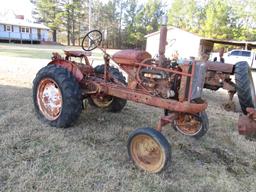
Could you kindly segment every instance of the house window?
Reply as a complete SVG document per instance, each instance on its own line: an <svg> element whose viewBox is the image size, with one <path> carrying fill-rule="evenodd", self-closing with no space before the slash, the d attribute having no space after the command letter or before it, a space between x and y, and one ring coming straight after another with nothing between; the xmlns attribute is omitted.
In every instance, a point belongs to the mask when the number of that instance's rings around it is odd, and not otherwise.
<svg viewBox="0 0 256 192"><path fill-rule="evenodd" d="M29 33L30 31L29 27L21 27L21 32L24 33Z"/></svg>
<svg viewBox="0 0 256 192"><path fill-rule="evenodd" d="M5 25L5 31L11 32L12 30L12 26L10 25Z"/></svg>

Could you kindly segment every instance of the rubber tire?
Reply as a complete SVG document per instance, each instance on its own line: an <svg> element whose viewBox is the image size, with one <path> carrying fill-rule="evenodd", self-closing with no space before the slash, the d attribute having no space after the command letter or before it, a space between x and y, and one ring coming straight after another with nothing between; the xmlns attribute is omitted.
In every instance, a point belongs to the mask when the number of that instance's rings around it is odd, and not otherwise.
<svg viewBox="0 0 256 192"><path fill-rule="evenodd" d="M235 75L236 89L240 105L242 110L245 115L247 114L246 108L248 107L255 108L256 106L255 89L250 86L251 84L254 85L253 82L251 71L251 70L247 62L246 61L242 61L235 64Z"/></svg>
<svg viewBox="0 0 256 192"><path fill-rule="evenodd" d="M119 112L124 108L127 102L128 101L117 97L113 97L113 100L111 104L105 108L102 108L110 112L115 112L113 113ZM109 67L109 71L111 74L113 76L120 82L126 86L127 84L125 78L121 72L118 69L111 66ZM96 74L104 74L104 68L105 64L97 66L94 69ZM89 96L88 98L88 102L93 106L98 107Z"/></svg>
<svg viewBox="0 0 256 192"><path fill-rule="evenodd" d="M73 124L78 118L82 110L82 104L80 88L78 83L72 74L64 68L52 64L42 68L37 74L33 82L33 99L36 115L37 113L38 118L42 120L53 127L57 127L66 128ZM62 96L63 104L60 115L57 119L51 121L44 117L39 108L37 101L37 91L40 81L45 78L50 78L54 80L57 84L60 89Z"/></svg>
<svg viewBox="0 0 256 192"><path fill-rule="evenodd" d="M201 117L202 125L201 129L197 134L190 136L196 139L200 139L202 137L206 134L209 128L209 122L207 113L204 111L200 113L199 114L200 119ZM178 131L182 134L185 134L183 133L181 131L180 132L178 127L174 122L173 127L174 129ZM188 134L187 136L189 136Z"/></svg>
<svg viewBox="0 0 256 192"><path fill-rule="evenodd" d="M126 80L126 79L121 72L117 68L110 66L109 69L109 71L111 74L112 75L119 81L125 85L127 85ZM104 63L103 65L99 65L94 68L95 73L98 74L102 74L100 75L104 74L105 67Z"/></svg>
<svg viewBox="0 0 256 192"><path fill-rule="evenodd" d="M162 133L152 128L138 128L130 133L128 139L127 145L128 153L129 157L138 168L143 170L146 171L148 171L136 164L136 163L132 157L131 152L131 143L134 137L141 134L146 135L154 139L160 146L164 152L165 156L165 160L164 165L161 169L156 172L152 172L155 173L157 173L162 171L168 164L168 167L171 159L171 146L168 141L162 134Z"/></svg>

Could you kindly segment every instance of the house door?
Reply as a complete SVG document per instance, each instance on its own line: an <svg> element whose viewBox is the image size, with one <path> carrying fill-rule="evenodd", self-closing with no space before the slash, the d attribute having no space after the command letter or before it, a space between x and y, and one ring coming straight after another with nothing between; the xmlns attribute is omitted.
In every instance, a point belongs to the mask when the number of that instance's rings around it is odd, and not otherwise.
<svg viewBox="0 0 256 192"><path fill-rule="evenodd" d="M37 32L38 40L41 40L41 29L37 29Z"/></svg>

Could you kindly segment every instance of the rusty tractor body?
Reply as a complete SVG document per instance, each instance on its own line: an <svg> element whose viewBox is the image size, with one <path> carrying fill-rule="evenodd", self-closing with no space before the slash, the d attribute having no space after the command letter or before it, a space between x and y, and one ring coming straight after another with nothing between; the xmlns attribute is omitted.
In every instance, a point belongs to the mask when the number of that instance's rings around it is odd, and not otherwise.
<svg viewBox="0 0 256 192"><path fill-rule="evenodd" d="M250 67L246 61L236 63L235 65L226 63L217 62L213 62L207 61L206 64L206 69L207 69L205 81L204 88L209 89L215 91L222 88L228 91L229 97L228 102L223 104L224 109L228 111L235 111L235 105L233 101L233 96L237 93L240 105L242 110L245 115L247 114L246 108L249 107L253 108L256 107L255 90ZM232 81L231 77L233 74L235 77L235 82Z"/></svg>
<svg viewBox="0 0 256 192"><path fill-rule="evenodd" d="M234 105L232 101L233 97L236 92L236 87L234 81L233 83L230 76L234 74L234 65L218 62L213 62L207 61L206 64L206 69L207 69L204 87L205 88L216 91L217 90L220 88L222 88L226 90L228 90L229 98L229 99L228 103L224 105L224 107L227 111L234 110Z"/></svg>
<svg viewBox="0 0 256 192"><path fill-rule="evenodd" d="M254 108L256 108L256 101L255 90L251 72L251 70L247 62L239 62L234 65L225 63L215 62L206 62L206 69L207 69L204 87L205 88L216 91L220 88L227 90L229 95L229 101L224 104L224 109L228 111L235 111L235 105L233 101L234 94L237 93L239 102L243 113L239 118L238 125L239 134L244 135L256 135L256 112ZM231 79L231 75L235 75L235 84Z"/></svg>
<svg viewBox="0 0 256 192"><path fill-rule="evenodd" d="M103 49L98 47L102 41L102 35L100 31L94 30L87 33L82 42L82 48L86 51L65 51L65 58L61 57L58 53L53 53L52 61L38 72L33 82L33 98L35 109L37 116L45 122L55 127L68 127L72 125L80 115L84 101L87 99L89 104L112 112L120 112L126 104L127 100L136 102L160 108L164 110L164 114L159 120L155 129L151 128L138 128L129 135L127 148L129 155L135 164L140 168L146 171L155 173L161 171L166 165L170 157L170 145L166 138L161 133L162 127L171 124L174 129L185 135L200 138L207 132L209 124L207 115L205 111L208 103L201 98L204 85L205 75L206 70L204 61L191 61L185 62L181 65L173 65L171 61L164 57L166 41L167 27L163 25L160 32L159 55L159 59L153 59L149 53L145 51L131 50L123 50L118 52L111 56ZM94 68L87 58L90 56L90 51L97 47L103 51L104 65L99 65ZM120 70L124 71L127 75L127 81ZM80 62L75 61L73 58L79 58Z"/></svg>
<svg viewBox="0 0 256 192"><path fill-rule="evenodd" d="M156 125L156 129L148 128L143 128L137 129L130 134L128 140L128 152L131 158L138 167L149 172L159 172L164 168L170 156L170 145L166 138L161 134L162 127L171 124L175 130L177 130L183 134L197 138L201 137L208 131L208 118L206 113L207 103L201 98L205 73L205 65L202 61L186 62L179 66L175 65L173 66L170 60L166 59L164 55L166 42L166 35L167 27L165 25L161 27L161 38L159 46L159 59L153 59L149 53L145 51L131 50L122 50L110 56L104 49L100 48L103 52L104 64L93 68L88 59L90 55L90 51L98 47L102 40L102 36L101 32L94 30L88 33L82 41L82 48L86 51L65 51L65 58L61 57L58 53L53 53L52 61L38 72L33 83L33 95L35 110L39 118L51 125L57 127L68 127L73 124L81 112L82 108L83 100L88 100L88 103L94 106L105 109L111 112L120 112L125 105L127 100L136 102L160 108L164 110L164 114ZM121 68L128 76L127 81L120 71ZM72 58L79 58L81 62L75 62Z"/></svg>

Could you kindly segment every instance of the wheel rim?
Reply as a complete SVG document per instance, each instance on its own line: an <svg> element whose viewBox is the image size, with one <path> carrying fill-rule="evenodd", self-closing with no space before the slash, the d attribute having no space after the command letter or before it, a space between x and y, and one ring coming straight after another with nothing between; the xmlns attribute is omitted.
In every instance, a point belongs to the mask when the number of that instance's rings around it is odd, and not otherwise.
<svg viewBox="0 0 256 192"><path fill-rule="evenodd" d="M137 135L132 139L130 147L131 152L131 156L136 165L142 169L147 171L150 172L159 172L164 166L166 157L165 156L163 151L158 143L151 137L147 135Z"/></svg>
<svg viewBox="0 0 256 192"><path fill-rule="evenodd" d="M180 114L176 120L174 120L174 124L178 131L185 135L193 136L199 133L202 128L202 124L200 120L197 119L199 118L195 116L190 114Z"/></svg>
<svg viewBox="0 0 256 192"><path fill-rule="evenodd" d="M40 81L37 92L37 102L40 110L46 119L51 120L56 120L59 116L61 112L62 104L62 96L61 91L56 82L53 80L49 78L47 78Z"/></svg>
<svg viewBox="0 0 256 192"><path fill-rule="evenodd" d="M94 104L97 106L101 108L105 108L109 106L113 101L113 97L107 96L93 96L92 94L91 98Z"/></svg>

